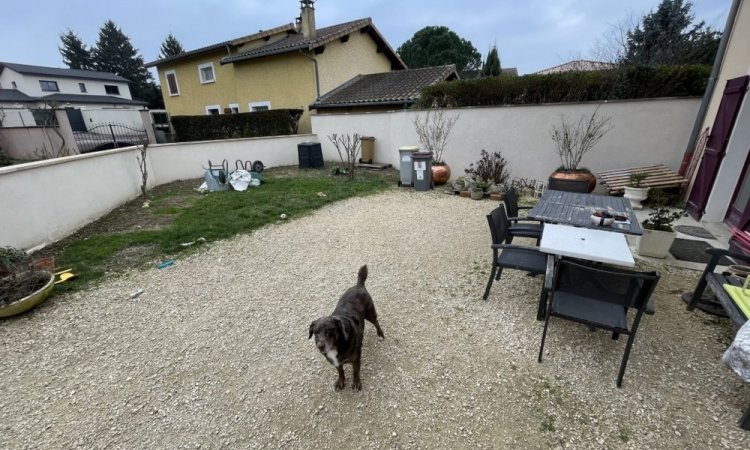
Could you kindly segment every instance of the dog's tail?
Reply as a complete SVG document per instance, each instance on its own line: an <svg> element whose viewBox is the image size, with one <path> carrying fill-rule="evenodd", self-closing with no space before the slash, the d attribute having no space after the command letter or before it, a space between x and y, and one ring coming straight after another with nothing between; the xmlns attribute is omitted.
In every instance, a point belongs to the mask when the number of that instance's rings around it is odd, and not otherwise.
<svg viewBox="0 0 750 450"><path fill-rule="evenodd" d="M368 275L368 269L367 265L363 265L359 270L358 272L358 276L357 285L364 286Z"/></svg>

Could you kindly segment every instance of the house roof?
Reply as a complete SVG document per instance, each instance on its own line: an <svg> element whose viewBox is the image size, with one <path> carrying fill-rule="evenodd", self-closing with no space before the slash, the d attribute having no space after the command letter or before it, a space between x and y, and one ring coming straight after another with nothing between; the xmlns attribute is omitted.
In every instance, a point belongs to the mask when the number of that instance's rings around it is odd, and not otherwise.
<svg viewBox="0 0 750 450"><path fill-rule="evenodd" d="M112 81L128 83L130 80L112 73L95 71L63 68L58 68L21 64L0 62L0 72L6 67L19 73L30 75L37 75L53 77L100 80L105 81Z"/></svg>
<svg viewBox="0 0 750 450"><path fill-rule="evenodd" d="M250 41L263 38L278 33L295 30L294 24L289 23L277 27L266 30L260 30L259 32L247 35L231 40L229 40L188 51L167 58L159 59L146 63L144 67L149 68L166 63L175 61L224 48L234 46L238 46Z"/></svg>
<svg viewBox="0 0 750 450"><path fill-rule="evenodd" d="M81 103L104 104L116 104L139 105L147 105L148 103L143 101L127 99L113 96L101 95L63 94L59 93L49 95L36 98L37 101L51 101L59 103Z"/></svg>
<svg viewBox="0 0 750 450"><path fill-rule="evenodd" d="M595 71L616 69L617 65L613 63L589 60L574 60L532 73L536 75L543 75L555 73L578 71Z"/></svg>
<svg viewBox="0 0 750 450"><path fill-rule="evenodd" d="M443 81L457 79L458 75L455 65L446 65L422 68L399 70L390 72L362 75L361 74L329 92L310 105L310 109L319 109L358 106L389 105L411 105L418 99L422 88Z"/></svg>
<svg viewBox="0 0 750 450"><path fill-rule="evenodd" d="M0 102L32 102L36 101L36 99L27 95L22 92L15 89L0 89Z"/></svg>

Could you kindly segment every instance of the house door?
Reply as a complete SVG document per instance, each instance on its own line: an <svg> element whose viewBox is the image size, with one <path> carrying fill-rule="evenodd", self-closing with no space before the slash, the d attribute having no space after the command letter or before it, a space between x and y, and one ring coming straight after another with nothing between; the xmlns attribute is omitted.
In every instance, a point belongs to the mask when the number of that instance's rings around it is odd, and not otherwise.
<svg viewBox="0 0 750 450"><path fill-rule="evenodd" d="M705 151L696 175L694 183L687 202L687 209L691 216L699 220L703 214L708 198L711 191L733 127L748 84L749 75L728 80L707 142Z"/></svg>
<svg viewBox="0 0 750 450"><path fill-rule="evenodd" d="M86 132L87 130L86 124L80 109L70 108L66 108L65 110L73 132Z"/></svg>
<svg viewBox="0 0 750 450"><path fill-rule="evenodd" d="M750 148L748 151L748 157L745 163L743 172L736 188L725 219L725 223L731 227L735 227L741 230L750 230Z"/></svg>

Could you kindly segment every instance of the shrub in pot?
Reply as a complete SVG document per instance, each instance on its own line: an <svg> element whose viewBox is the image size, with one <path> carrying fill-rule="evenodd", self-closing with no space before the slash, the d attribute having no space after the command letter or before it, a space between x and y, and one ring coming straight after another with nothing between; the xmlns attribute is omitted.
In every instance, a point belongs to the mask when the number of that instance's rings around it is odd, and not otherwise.
<svg viewBox="0 0 750 450"><path fill-rule="evenodd" d="M643 235L636 238L636 246L639 255L660 258L665 258L674 240L676 235L673 229L673 222L687 215L684 210L676 210L668 206L669 202L666 196L667 195L660 191L652 197L650 206L651 210L647 219L642 222Z"/></svg>
<svg viewBox="0 0 750 450"><path fill-rule="evenodd" d="M628 184L625 188L624 197L628 199L634 209L642 209L642 205L641 202L647 199L650 188L643 185L644 180L648 177L648 172L635 172L630 175Z"/></svg>
<svg viewBox="0 0 750 450"><path fill-rule="evenodd" d="M0 317L6 317L21 313L41 303L51 292L54 285L54 276L49 272L35 268L26 252L12 247L2 247L0 251Z"/></svg>

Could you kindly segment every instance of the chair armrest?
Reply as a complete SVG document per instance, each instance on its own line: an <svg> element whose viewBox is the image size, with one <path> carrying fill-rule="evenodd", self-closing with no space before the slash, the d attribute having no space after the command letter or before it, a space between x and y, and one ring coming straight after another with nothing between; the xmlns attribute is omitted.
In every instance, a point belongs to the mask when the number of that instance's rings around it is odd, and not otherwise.
<svg viewBox="0 0 750 450"><path fill-rule="evenodd" d="M513 249L532 252L539 252L539 249L536 247L532 247L520 245L510 244L492 244L491 247L493 249Z"/></svg>
<svg viewBox="0 0 750 450"><path fill-rule="evenodd" d="M522 206L518 205L517 208L517 209L522 210L531 209L535 206Z"/></svg>
<svg viewBox="0 0 750 450"><path fill-rule="evenodd" d="M719 259L724 256L735 259L739 259L745 262L750 262L750 255L747 255L730 251L731 250L716 248L710 248L706 250L706 253L710 255L711 259L706 267L716 268L715 267L718 263Z"/></svg>
<svg viewBox="0 0 750 450"><path fill-rule="evenodd" d="M540 220L528 218L526 217L509 217L508 219L511 223L520 221L529 222L536 222L540 224L543 224L544 222Z"/></svg>
<svg viewBox="0 0 750 450"><path fill-rule="evenodd" d="M551 291L553 286L554 270L555 256L551 254L547 256L547 266L545 274L544 285L544 289L549 292Z"/></svg>

